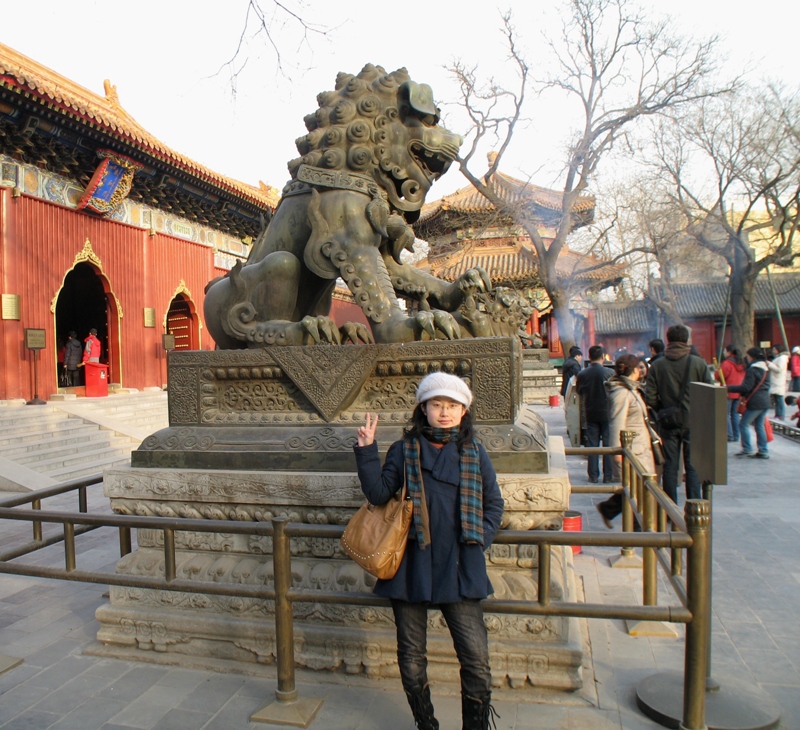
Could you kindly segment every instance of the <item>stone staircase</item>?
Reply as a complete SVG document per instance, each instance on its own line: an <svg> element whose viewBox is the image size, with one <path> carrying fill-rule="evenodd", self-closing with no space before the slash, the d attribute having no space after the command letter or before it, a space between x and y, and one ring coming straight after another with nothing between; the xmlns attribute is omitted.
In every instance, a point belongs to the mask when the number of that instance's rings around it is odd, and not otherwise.
<svg viewBox="0 0 800 730"><path fill-rule="evenodd" d="M99 398L84 398L60 401L53 400L42 406L29 406L19 403L12 403L0 408L0 491L23 491L44 488L62 482L103 472L106 468L130 464L130 455L148 435L168 425L167 394L159 390L153 392L129 393Z"/></svg>

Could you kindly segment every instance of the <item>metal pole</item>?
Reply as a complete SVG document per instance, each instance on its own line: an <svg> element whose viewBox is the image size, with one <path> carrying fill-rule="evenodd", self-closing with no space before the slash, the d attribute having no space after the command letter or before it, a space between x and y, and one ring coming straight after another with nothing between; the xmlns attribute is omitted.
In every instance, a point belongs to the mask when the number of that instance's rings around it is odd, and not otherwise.
<svg viewBox="0 0 800 730"><path fill-rule="evenodd" d="M550 588L551 566L550 560L551 548L550 543L540 543L538 547L538 601L540 605L547 606L550 602Z"/></svg>
<svg viewBox="0 0 800 730"><path fill-rule="evenodd" d="M657 572L656 549L644 547L642 552L643 562L643 605L657 605ZM643 495L643 532L654 532L656 527L655 502L655 497L650 490L645 489Z"/></svg>
<svg viewBox="0 0 800 730"><path fill-rule="evenodd" d="M722 327L718 351L717 361L721 363L723 358L724 342L727 322L728 313L730 308L732 284L730 277L727 290L725 310L724 310Z"/></svg>
<svg viewBox="0 0 800 730"><path fill-rule="evenodd" d="M785 329L779 304L773 281L772 282L770 267L766 267L768 281L770 286L775 309L781 332L784 346L789 350L789 344Z"/></svg>
<svg viewBox="0 0 800 730"><path fill-rule="evenodd" d="M176 558L174 534L174 530L170 528L163 529L164 537L165 569L165 579L168 583L174 581L176 577Z"/></svg>
<svg viewBox="0 0 800 730"><path fill-rule="evenodd" d="M631 503L626 493L626 487L629 498L634 498L633 488L630 477L631 473L630 464L626 457L623 454L621 471L623 492L623 512L622 516L623 532L629 533L633 531L633 517ZM630 448L635 436L635 432L625 431L620 432L621 445L625 448ZM635 550L631 547L623 547L620 554L626 557L631 557L635 555Z"/></svg>
<svg viewBox="0 0 800 730"><path fill-rule="evenodd" d="M35 521L32 523L33 527L33 539L36 541L42 541L43 537L42 523L39 521ZM41 510L41 499L34 499L31 504L32 509L37 510Z"/></svg>
<svg viewBox="0 0 800 730"><path fill-rule="evenodd" d="M685 515L687 530L693 540L692 545L687 551L687 605L692 615L692 620L686 628L683 717L679 730L706 730L705 717L705 700L710 619L710 594L711 572L709 546L710 506L707 500L687 500L685 507Z"/></svg>
<svg viewBox="0 0 800 730"><path fill-rule="evenodd" d="M273 555L274 567L276 648L278 669L278 686L275 697L282 702L291 702L296 700L298 695L295 685L295 669L292 612L292 605L287 595L291 587L291 560L289 539L285 532L285 527L288 522L287 517L273 517L272 522L274 531L273 536Z"/></svg>
<svg viewBox="0 0 800 730"><path fill-rule="evenodd" d="M127 527L120 527L119 530L120 552L120 557L130 554L132 550L131 528Z"/></svg>
<svg viewBox="0 0 800 730"><path fill-rule="evenodd" d="M710 566L713 566L713 484L705 481L702 486L703 499L708 502L709 516L708 543L708 561ZM706 691L718 691L721 685L711 677L712 655L712 642L709 637L708 647L707 662ZM709 599L709 604L713 606L713 582L710 578L708 587ZM711 617L712 612L708 611L708 636L712 637Z"/></svg>
<svg viewBox="0 0 800 730"><path fill-rule="evenodd" d="M65 522L64 527L65 565L67 572L73 572L76 568L75 535L75 527L73 523Z"/></svg>

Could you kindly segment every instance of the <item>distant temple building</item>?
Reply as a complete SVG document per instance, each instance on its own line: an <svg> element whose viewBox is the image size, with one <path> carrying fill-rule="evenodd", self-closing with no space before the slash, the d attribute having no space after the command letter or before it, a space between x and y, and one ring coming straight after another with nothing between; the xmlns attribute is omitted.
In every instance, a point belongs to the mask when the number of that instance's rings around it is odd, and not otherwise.
<svg viewBox="0 0 800 730"><path fill-rule="evenodd" d="M693 343L703 357L709 362L718 355L721 347L732 342L728 278L716 278L699 282L673 282L671 286L678 314L691 329ZM664 339L667 326L663 315L650 298L638 301L597 303L596 307L587 311L587 342L591 344L600 343L611 353L623 347L632 353L640 349L647 353L649 340L656 337ZM779 308L789 348L800 345L800 273L796 272L772 273L772 285L765 274L756 281L754 309L754 326L755 344L766 342L773 344L783 342L783 336L776 309ZM653 297L658 295L658 283L651 283Z"/></svg>
<svg viewBox="0 0 800 730"><path fill-rule="evenodd" d="M430 248L427 260L417 264L440 278L452 281L472 267L482 267L490 274L493 284L513 288L523 294L535 307L528 327L529 332L539 331L553 357L561 357L561 345L551 305L538 274L538 257L530 239L522 227L509 217L503 217L488 200L470 185L423 207L420 218L414 225L416 236L429 242ZM487 182L499 196L515 205L529 207L538 223L540 234L547 245L555 238L557 225L562 214L562 194L497 172ZM577 300L587 293L618 285L624 276L625 266L607 263L592 255L580 253L565 247L556 264L561 279L570 281L572 290L578 293ZM594 218L595 202L594 196L584 195L579 198L573 212L576 218L575 229L590 223Z"/></svg>
<svg viewBox="0 0 800 730"><path fill-rule="evenodd" d="M45 347L41 354L38 390L45 396L57 390L58 354L69 331L75 330L81 340L95 327L103 346L101 361L109 365L109 382L125 387L159 386L167 379L162 334L173 334L176 348L198 349L215 347L199 317L205 284L247 256L249 244L265 226L278 201L278 191L267 186L253 187L222 176L170 149L144 130L122 107L115 87L105 81L105 97L100 97L0 43L0 281L2 288L0 400L32 397L32 352L25 348L25 329L44 331Z"/></svg>

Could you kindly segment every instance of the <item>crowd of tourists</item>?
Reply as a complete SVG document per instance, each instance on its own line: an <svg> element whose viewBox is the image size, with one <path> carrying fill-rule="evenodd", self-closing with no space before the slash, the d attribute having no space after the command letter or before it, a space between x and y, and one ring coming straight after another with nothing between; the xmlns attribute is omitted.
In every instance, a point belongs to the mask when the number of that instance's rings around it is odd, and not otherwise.
<svg viewBox="0 0 800 730"><path fill-rule="evenodd" d="M712 369L689 342L689 331L683 324L668 328L666 345L660 338L649 341L649 356L642 351L631 354L624 348L615 351L613 362L601 345L594 345L588 350L589 363L584 366L581 348L573 347L563 370L562 395L566 395L571 385L578 394L581 412L581 443L588 447L619 447L621 431L634 433L631 450L647 473L660 475L663 490L677 503L679 472L682 464L687 499L701 498L701 482L691 462L689 419L690 405L689 382L713 383L714 379L727 389L727 441L741 444L736 456L769 460L769 442L772 437L768 411L773 410L773 418L783 422L787 417L786 405L796 406L800 385L800 346L795 346L790 353L782 342L770 348L751 347L744 355L733 345L726 346L723 360L718 368ZM616 495L597 506L606 525L621 512L621 496ZM607 455L602 458L602 478L604 482L619 482L619 462ZM601 476L601 458L590 454L588 461L588 482L599 483ZM788 418L800 424L799 409Z"/></svg>

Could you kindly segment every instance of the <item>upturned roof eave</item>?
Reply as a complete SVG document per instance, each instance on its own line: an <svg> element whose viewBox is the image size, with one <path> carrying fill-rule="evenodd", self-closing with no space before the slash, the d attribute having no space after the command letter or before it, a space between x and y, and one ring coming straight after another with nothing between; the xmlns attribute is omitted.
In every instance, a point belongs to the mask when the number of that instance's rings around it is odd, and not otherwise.
<svg viewBox="0 0 800 730"><path fill-rule="evenodd" d="M33 103L46 108L79 124L117 139L121 143L162 164L171 166L176 170L215 188L227 195L242 199L259 208L275 208L279 198L278 191L262 193L259 188L228 178L173 150L145 130L117 101L99 96L35 61L0 43L0 85L27 98Z"/></svg>

